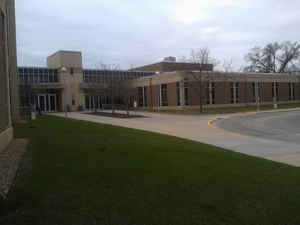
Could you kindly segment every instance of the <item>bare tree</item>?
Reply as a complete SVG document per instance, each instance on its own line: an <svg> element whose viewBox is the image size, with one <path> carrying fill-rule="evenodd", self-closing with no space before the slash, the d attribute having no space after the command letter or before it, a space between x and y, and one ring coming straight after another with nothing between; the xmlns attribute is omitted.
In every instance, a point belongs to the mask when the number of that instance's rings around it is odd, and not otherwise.
<svg viewBox="0 0 300 225"><path fill-rule="evenodd" d="M134 96L134 92L135 90L130 84L129 80L119 80L118 85L118 95L120 99L128 116L130 115L131 101L131 97Z"/></svg>
<svg viewBox="0 0 300 225"><path fill-rule="evenodd" d="M288 71L290 66L294 65L295 62L299 59L300 55L300 43L287 41L280 44L276 42L268 44L263 48L259 47L255 47L245 56L245 60L250 64L244 70L248 72L252 72L275 73L283 73Z"/></svg>
<svg viewBox="0 0 300 225"><path fill-rule="evenodd" d="M224 59L222 63L222 71L224 71L226 73L233 72L234 68L233 70L233 59L231 58L229 59Z"/></svg>
<svg viewBox="0 0 300 225"><path fill-rule="evenodd" d="M188 75L191 75L193 79L193 83L192 87L197 94L199 98L199 103L200 111L202 114L203 110L204 101L203 103L204 96L205 84L204 80L209 82L210 77L210 73L209 72L204 70L206 64L213 64L211 65L216 66L220 63L219 62L216 58L212 57L209 49L207 48L199 48L201 49L193 50L192 49L189 61L189 62L199 64L199 72L189 72Z"/></svg>
<svg viewBox="0 0 300 225"><path fill-rule="evenodd" d="M102 70L107 71L107 73L105 76L106 78L104 80L104 85L95 85L94 89L93 91L97 93L103 93L110 97L111 101L111 105L112 113L114 114L116 109L116 105L115 101L117 96L118 98L118 93L121 79L118 73L119 70L120 72L120 66L117 64L107 64L100 62L96 64L96 68Z"/></svg>

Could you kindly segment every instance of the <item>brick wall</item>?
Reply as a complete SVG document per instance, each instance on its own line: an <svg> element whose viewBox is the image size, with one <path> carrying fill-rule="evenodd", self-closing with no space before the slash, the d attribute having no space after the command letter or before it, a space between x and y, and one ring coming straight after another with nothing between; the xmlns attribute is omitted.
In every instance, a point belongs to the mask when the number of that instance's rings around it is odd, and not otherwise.
<svg viewBox="0 0 300 225"><path fill-rule="evenodd" d="M231 82L227 82L215 82L215 106L222 105L231 104L231 95L230 90L231 86ZM239 82L239 101L237 105L242 104L253 104L253 91L252 82L244 83L246 82ZM199 106L200 102L200 98L199 85L197 82L189 82L188 88L189 100L189 106ZM272 82L262 82L260 91L261 91L261 99L262 103L269 103L273 102L272 91ZM154 107L157 107L158 100L157 96L159 89L159 85L153 85L152 88L148 85L147 92L147 99L148 107L152 107L152 103L153 102ZM177 107L177 97L176 88L177 90L176 82L167 84L168 90L168 107ZM279 101L289 102L289 83L285 83L281 82L283 83L279 83ZM203 106L207 105L206 102L206 88L207 82L203 82L202 86ZM300 84L296 82L295 88L295 92L296 100L300 100ZM152 102L151 101L151 95L152 97Z"/></svg>
<svg viewBox="0 0 300 225"><path fill-rule="evenodd" d="M279 83L279 101L289 101L289 83Z"/></svg>
<svg viewBox="0 0 300 225"><path fill-rule="evenodd" d="M249 93L250 95L249 90L248 83L242 82L240 83L239 84L239 98L240 96L239 101L241 103L249 103Z"/></svg>
<svg viewBox="0 0 300 225"><path fill-rule="evenodd" d="M262 95L262 101L265 102L273 102L272 90L273 86L272 88L272 83L268 83L270 82L266 83L262 83L262 91L261 89Z"/></svg>
<svg viewBox="0 0 300 225"><path fill-rule="evenodd" d="M169 83L167 86L168 92L167 97L168 95L168 105L171 106L177 106L177 100L176 96L177 98L176 91L176 83Z"/></svg>
<svg viewBox="0 0 300 225"><path fill-rule="evenodd" d="M215 103L218 104L230 104L230 82L218 82L216 83L215 84L215 92L216 90L215 99Z"/></svg>

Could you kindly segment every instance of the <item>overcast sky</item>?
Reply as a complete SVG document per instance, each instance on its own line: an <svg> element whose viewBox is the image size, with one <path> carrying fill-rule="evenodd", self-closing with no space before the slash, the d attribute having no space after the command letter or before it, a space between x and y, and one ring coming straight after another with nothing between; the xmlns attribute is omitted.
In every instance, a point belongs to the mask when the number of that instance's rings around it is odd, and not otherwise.
<svg viewBox="0 0 300 225"><path fill-rule="evenodd" d="M189 56L191 49L208 47L213 55L220 60L232 58L236 69L245 64L244 55L254 46L262 46L269 42L290 40L291 41L300 41L299 29L300 25L300 1L291 0L166 0L16 0L17 37L18 51L18 62L20 66L45 66L46 57L58 50L71 50L82 51L84 68L94 67L101 62L107 64L119 64L122 69L127 69L131 66L138 66L159 61L166 56Z"/></svg>

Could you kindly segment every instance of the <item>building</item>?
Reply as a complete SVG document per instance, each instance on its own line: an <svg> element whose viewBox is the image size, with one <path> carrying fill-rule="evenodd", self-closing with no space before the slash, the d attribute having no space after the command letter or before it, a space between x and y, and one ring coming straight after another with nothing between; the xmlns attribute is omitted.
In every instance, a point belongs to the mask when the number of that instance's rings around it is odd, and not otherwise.
<svg viewBox="0 0 300 225"><path fill-rule="evenodd" d="M197 63L177 62L175 57L167 57L161 62L160 62L131 69L131 71L146 71L165 72L184 71L199 71L200 69L204 71L213 71L213 65L211 64L205 64L201 65Z"/></svg>
<svg viewBox="0 0 300 225"><path fill-rule="evenodd" d="M114 102L121 103L116 92L112 96L111 89L112 83L135 79L147 76L153 75L155 72L126 71L116 70L86 69L82 68L82 56L81 52L71 51L58 51L47 58L47 67L18 67L20 87L20 101L22 111L34 106L44 112L69 111L76 111L102 107L104 105L108 105Z"/></svg>
<svg viewBox="0 0 300 225"><path fill-rule="evenodd" d="M18 85L16 51L16 42L15 19L15 9L14 0L2 0L0 3L0 71L0 152L7 147L7 146L13 138L13 133L12 122L19 120L18 103L19 99L18 90Z"/></svg>
<svg viewBox="0 0 300 225"><path fill-rule="evenodd" d="M278 74L236 73L230 73L186 71L163 73L131 81L136 91L136 97L139 107L147 107L167 109L176 109L195 108L200 106L200 99L202 99L202 105L205 107L243 106L259 104L288 103L300 103L300 75Z"/></svg>
<svg viewBox="0 0 300 225"><path fill-rule="evenodd" d="M44 112L88 110L99 108L108 108L115 104L124 105L124 97L130 97L129 103L132 107L135 100L140 108L154 108L179 109L199 107L200 103L205 107L239 106L252 105L258 103L263 104L300 102L300 76L287 74L223 73L213 72L210 65L205 71L196 64L171 62L159 62L160 69L154 68L154 64L128 71L87 69L82 68L82 52L68 51L59 51L47 58L47 68L37 68L23 67L19 68L19 74L21 106L26 107L32 105ZM150 72L151 67L154 71L160 70L163 72ZM125 90L122 84L127 84Z"/></svg>

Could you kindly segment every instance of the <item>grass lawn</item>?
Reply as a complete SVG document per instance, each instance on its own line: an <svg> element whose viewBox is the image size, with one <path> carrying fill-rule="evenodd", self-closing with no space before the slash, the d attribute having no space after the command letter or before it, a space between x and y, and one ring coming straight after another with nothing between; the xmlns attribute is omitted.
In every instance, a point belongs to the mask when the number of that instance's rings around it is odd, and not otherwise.
<svg viewBox="0 0 300 225"><path fill-rule="evenodd" d="M207 145L174 137L130 129L46 116L28 124L16 125L15 130L16 137L29 137L31 141L26 154L20 174L6 201L0 203L0 224L11 225L88 225L92 224L125 225L227 224L234 225L250 224L257 225L273 224L279 225L300 224L300 168L293 167L236 153Z"/></svg>
<svg viewBox="0 0 300 225"><path fill-rule="evenodd" d="M186 109L184 110L160 109L160 113L182 114L193 114L191 115L198 114L223 114L234 113L245 112L256 111L258 107L254 106L244 106L242 107L230 107L210 108L205 108L203 113L199 113L200 108ZM278 109L280 109L299 108L300 104L292 103L288 104L280 104L278 105ZM274 110L273 105L261 105L259 110ZM148 110L146 111L152 112L152 110Z"/></svg>

